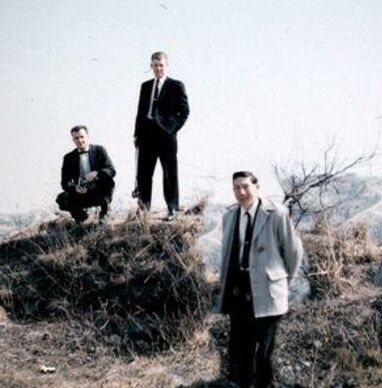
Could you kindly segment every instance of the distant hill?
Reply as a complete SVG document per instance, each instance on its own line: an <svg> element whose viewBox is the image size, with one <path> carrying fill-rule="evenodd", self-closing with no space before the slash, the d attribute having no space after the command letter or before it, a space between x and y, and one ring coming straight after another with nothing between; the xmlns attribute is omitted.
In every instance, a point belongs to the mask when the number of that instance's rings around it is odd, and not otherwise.
<svg viewBox="0 0 382 388"><path fill-rule="evenodd" d="M373 177L365 178L352 174L344 177L340 183L341 190L337 195L338 201L336 205L338 214L341 218L339 220L353 223L360 222L368 224L369 234L373 241L382 245L382 177Z"/></svg>
<svg viewBox="0 0 382 388"><path fill-rule="evenodd" d="M321 199L324 206L329 207L330 216L332 221L341 224L345 223L350 225L356 223L363 222L367 224L370 236L377 244L382 244L382 177L365 177L354 174L347 174L337 179L335 183L328 188L327 192L322 195ZM309 229L313 221L313 216L306 216L299 226L301 229ZM319 192L317 190L312 192L307 200L318 205L319 197Z"/></svg>
<svg viewBox="0 0 382 388"><path fill-rule="evenodd" d="M328 191L322 198L324 204L332 208L331 213L332 219L339 223L344 223L365 222L369 224L370 237L379 244L382 244L382 177L366 177L355 174L348 174L341 177L337 180L335 185L331 186ZM57 215L53 209L44 210L40 209L26 213L0 214L0 237L17 230L57 218ZM206 228L206 234L200 238L214 246L219 243L220 237L220 226L221 216L229 204L213 203L209 202L207 210L204 215L204 220ZM299 226L299 228L306 229L312 225L313 218L308 216L304 220ZM318 190L311 194L308 200L319 202ZM211 256L211 264L214 265L215 259Z"/></svg>
<svg viewBox="0 0 382 388"><path fill-rule="evenodd" d="M53 211L45 210L39 210L35 211L31 211L27 213L0 213L0 237L4 236L12 232L17 231L24 228L39 224L42 222L49 221L57 217L56 216Z"/></svg>

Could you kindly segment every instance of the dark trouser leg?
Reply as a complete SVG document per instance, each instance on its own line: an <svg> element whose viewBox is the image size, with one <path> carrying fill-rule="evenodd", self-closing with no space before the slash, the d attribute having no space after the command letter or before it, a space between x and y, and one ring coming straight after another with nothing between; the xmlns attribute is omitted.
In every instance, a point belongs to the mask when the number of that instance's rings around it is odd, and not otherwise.
<svg viewBox="0 0 382 388"><path fill-rule="evenodd" d="M247 388L251 387L260 388L265 388L270 387L273 379L272 355L277 325L282 316L259 318L250 317L248 314L237 312L230 314L231 326L229 344L229 379L237 384L242 388Z"/></svg>
<svg viewBox="0 0 382 388"><path fill-rule="evenodd" d="M255 352L256 346L251 324L253 319L238 312L230 315L230 332L228 353L229 361L229 379L237 384L241 387L250 387L254 374L254 368Z"/></svg>
<svg viewBox="0 0 382 388"><path fill-rule="evenodd" d="M96 206L100 205L101 209L99 214L99 218L101 219L105 218L109 210L109 204L111 204L114 187L114 182L110 179L102 179L95 182L95 188L89 191L89 202Z"/></svg>
<svg viewBox="0 0 382 388"><path fill-rule="evenodd" d="M231 324L230 341L229 345L230 371L230 379L238 384L242 388L251 387L253 386L257 340L255 329L254 331L255 321L251 293L250 279L248 271L240 271L238 275L238 294L236 302L234 303L230 314Z"/></svg>
<svg viewBox="0 0 382 388"><path fill-rule="evenodd" d="M85 197L86 194L81 195L75 192L70 193L66 192L62 192L57 196L56 201L59 206L60 210L69 211L72 217L76 222L81 222L87 219L87 214L84 209L89 206L87 206L87 197Z"/></svg>
<svg viewBox="0 0 382 388"><path fill-rule="evenodd" d="M158 145L156 141L156 136L151 137L153 138L148 139L144 139L139 146L138 165L137 176L137 180L139 192L139 202L140 206L144 207L149 210L151 205L152 185L152 179L154 172L156 163L158 156Z"/></svg>
<svg viewBox="0 0 382 388"><path fill-rule="evenodd" d="M159 156L163 171L163 187L164 197L167 204L168 209L179 210L179 199L178 176L177 151L177 142L176 135L169 135L165 133L162 133L159 152Z"/></svg>
<svg viewBox="0 0 382 388"><path fill-rule="evenodd" d="M109 203L106 199L102 199L101 205L101 209L99 214L99 218L101 219L105 218L109 210Z"/></svg>
<svg viewBox="0 0 382 388"><path fill-rule="evenodd" d="M282 316L276 316L270 317L259 318L255 320L255 324L254 331L256 334L258 344L258 348L256 353L255 370L255 386L261 388L269 387L273 380L272 353L274 348L274 344L277 326Z"/></svg>
<svg viewBox="0 0 382 388"><path fill-rule="evenodd" d="M112 197L114 182L110 179L101 180L94 182L94 188L88 190L88 192L84 194L79 194L76 192L63 192L58 195L56 201L59 206L60 210L69 211L74 219L79 222L83 221L87 218L87 214L84 209L93 206L101 206L101 213L103 217L107 214L108 206L111 201Z"/></svg>
<svg viewBox="0 0 382 388"><path fill-rule="evenodd" d="M238 317L234 314L230 314L230 330L229 334L228 355L228 359L229 363L228 368L228 379L233 382L239 382L239 368L240 362L239 364L240 350L240 331L241 323Z"/></svg>
<svg viewBox="0 0 382 388"><path fill-rule="evenodd" d="M56 201L57 205L58 204L60 210L67 211L69 211L71 206L70 207L69 193L67 192L62 192L57 196Z"/></svg>

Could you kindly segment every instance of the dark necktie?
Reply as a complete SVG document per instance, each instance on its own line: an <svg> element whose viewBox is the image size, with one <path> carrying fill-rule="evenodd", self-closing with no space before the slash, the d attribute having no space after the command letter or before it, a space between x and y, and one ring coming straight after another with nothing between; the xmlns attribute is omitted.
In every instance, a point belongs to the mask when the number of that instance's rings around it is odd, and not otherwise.
<svg viewBox="0 0 382 388"><path fill-rule="evenodd" d="M154 95L153 99L152 108L152 112L151 116L154 118L156 114L157 102L159 91L159 79L158 77L155 81Z"/></svg>
<svg viewBox="0 0 382 388"><path fill-rule="evenodd" d="M249 257L251 245L253 227L252 226L250 213L246 211L245 215L247 216L247 223L245 233L244 243L242 261L241 267L244 269L247 269L249 265Z"/></svg>

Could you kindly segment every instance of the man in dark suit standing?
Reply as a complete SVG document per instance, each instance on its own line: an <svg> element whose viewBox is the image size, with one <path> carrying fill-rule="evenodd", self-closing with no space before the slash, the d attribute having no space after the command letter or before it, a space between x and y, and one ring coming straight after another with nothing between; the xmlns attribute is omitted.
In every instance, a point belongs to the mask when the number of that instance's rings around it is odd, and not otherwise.
<svg viewBox="0 0 382 388"><path fill-rule="evenodd" d="M151 65L155 78L143 83L141 87L136 120L134 138L135 145L139 148L137 174L137 180L139 195L139 205L141 209L149 210L151 205L152 179L158 157L163 170L163 191L168 210L168 220L172 219L179 208L178 171L177 160L177 133L183 126L189 114L189 106L184 84L167 76L168 66L168 58L165 52L154 52L151 57Z"/></svg>
<svg viewBox="0 0 382 388"><path fill-rule="evenodd" d="M76 222L80 223L86 220L88 215L85 209L94 206L101 206L99 217L100 223L104 222L109 209L109 205L112 199L114 184L113 178L116 173L112 162L103 146L90 144L90 141L87 127L81 125L72 128L70 132L76 148L72 151L64 156L62 168L61 181L61 185L64 191L58 195L56 200L61 210L69 211Z"/></svg>
<svg viewBox="0 0 382 388"><path fill-rule="evenodd" d="M259 187L257 179L251 172L240 171L233 174L233 189L237 202L227 210L223 217L222 263L220 282L221 288L218 310L230 316L230 334L228 350L229 362L229 379L243 388L262 388L271 387L273 378L272 355L277 325L281 318L288 311L288 287L299 266L303 251L301 242L294 230L285 208L259 196Z"/></svg>

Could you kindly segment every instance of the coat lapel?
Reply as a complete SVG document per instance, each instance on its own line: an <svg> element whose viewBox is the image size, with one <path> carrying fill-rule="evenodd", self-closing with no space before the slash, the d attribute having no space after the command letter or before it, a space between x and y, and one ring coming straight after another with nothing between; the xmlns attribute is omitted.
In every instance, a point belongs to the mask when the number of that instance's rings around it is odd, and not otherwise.
<svg viewBox="0 0 382 388"><path fill-rule="evenodd" d="M226 241L223 246L225 247L225 249L223 257L224 263L228 263L230 256L232 248L234 233L237 218L238 214L238 207L235 207L228 215L227 225L226 230L224 230Z"/></svg>
<svg viewBox="0 0 382 388"><path fill-rule="evenodd" d="M265 200L261 200L259 207L258 213L254 227L252 239L252 242L255 241L258 236L260 232L264 226L269 215L269 211L273 210L274 208L272 204Z"/></svg>
<svg viewBox="0 0 382 388"><path fill-rule="evenodd" d="M228 253L229 255L232 249L233 238L234 238L235 227L237 220L238 215L239 217L239 213L238 209L240 208L236 208L230 215L229 226L229 230L228 235L229 239L227 243L228 251Z"/></svg>
<svg viewBox="0 0 382 388"><path fill-rule="evenodd" d="M95 149L93 145L90 145L89 148L89 162L91 170L95 169L94 168L95 160Z"/></svg>
<svg viewBox="0 0 382 388"><path fill-rule="evenodd" d="M143 95L142 96L142 101L144 101L147 106L147 111L150 103L150 102L152 90L154 82L155 79L153 79L151 80L145 84L144 83L144 88L142 91Z"/></svg>
<svg viewBox="0 0 382 388"><path fill-rule="evenodd" d="M159 102L166 93L169 86L170 80L172 80L168 77L167 76L163 84L159 94L158 100Z"/></svg>

